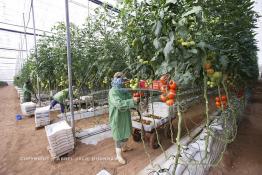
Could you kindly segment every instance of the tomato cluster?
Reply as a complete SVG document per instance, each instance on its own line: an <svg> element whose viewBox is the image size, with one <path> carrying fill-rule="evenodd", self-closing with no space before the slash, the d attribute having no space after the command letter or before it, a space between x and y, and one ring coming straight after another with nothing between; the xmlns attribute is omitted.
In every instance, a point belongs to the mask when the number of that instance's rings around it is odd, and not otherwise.
<svg viewBox="0 0 262 175"><path fill-rule="evenodd" d="M135 79L131 79L129 82L129 84L128 82L126 86L127 88L129 87L134 90L135 89L139 88L148 89L153 88L151 87L152 85L152 79L144 80L140 80L137 78L133 78Z"/></svg>
<svg viewBox="0 0 262 175"><path fill-rule="evenodd" d="M207 60L205 64L204 65L204 69L209 79L207 82L208 87L212 88L219 84L221 82L222 78L222 72L218 71L215 71L211 63L211 60ZM211 59L210 57L209 59Z"/></svg>
<svg viewBox="0 0 262 175"><path fill-rule="evenodd" d="M160 97L161 101L166 103L168 106L172 106L175 102L176 90L177 86L176 82L172 80L168 81L168 76L162 76L160 79L160 89L162 93Z"/></svg>
<svg viewBox="0 0 262 175"><path fill-rule="evenodd" d="M144 93L143 92L139 93L140 92L134 92L133 95L133 97L144 97Z"/></svg>
<svg viewBox="0 0 262 175"><path fill-rule="evenodd" d="M214 99L216 99L216 106L217 108L221 108L221 107L223 103L224 110L227 106L227 97L224 95L222 95L221 97L221 101L220 98L218 96Z"/></svg>
<svg viewBox="0 0 262 175"><path fill-rule="evenodd" d="M139 83L139 79L137 78L133 79L132 78L129 82L129 85L131 89L136 89L137 88Z"/></svg>

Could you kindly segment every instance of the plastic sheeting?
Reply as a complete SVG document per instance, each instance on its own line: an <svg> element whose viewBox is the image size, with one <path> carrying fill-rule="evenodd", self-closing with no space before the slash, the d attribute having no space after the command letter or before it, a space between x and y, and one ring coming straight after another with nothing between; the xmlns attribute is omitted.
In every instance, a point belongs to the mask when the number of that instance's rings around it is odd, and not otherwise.
<svg viewBox="0 0 262 175"><path fill-rule="evenodd" d="M95 145L99 142L107 138L111 138L112 136L111 130L109 125L107 124L104 124L100 125L95 126L97 127L91 128L86 129L79 133L76 133L76 137L81 139L81 141L82 143Z"/></svg>

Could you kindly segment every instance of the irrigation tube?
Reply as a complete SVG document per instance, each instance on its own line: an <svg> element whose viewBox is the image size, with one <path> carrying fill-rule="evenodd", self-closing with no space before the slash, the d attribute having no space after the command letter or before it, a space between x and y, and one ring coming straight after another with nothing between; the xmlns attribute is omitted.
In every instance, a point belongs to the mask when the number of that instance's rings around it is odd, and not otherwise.
<svg viewBox="0 0 262 175"><path fill-rule="evenodd" d="M75 128L74 119L73 102L73 98L72 81L72 64L71 55L70 38L70 30L69 15L68 0L65 0L65 4L66 22L66 30L67 48L67 57L68 71L69 89L70 106L71 116L71 124L74 140L75 144Z"/></svg>

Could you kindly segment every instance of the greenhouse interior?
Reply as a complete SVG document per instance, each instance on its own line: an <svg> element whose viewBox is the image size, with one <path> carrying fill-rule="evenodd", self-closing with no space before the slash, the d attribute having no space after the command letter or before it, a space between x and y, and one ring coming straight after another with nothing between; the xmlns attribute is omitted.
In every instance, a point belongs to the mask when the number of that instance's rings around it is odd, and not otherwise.
<svg viewBox="0 0 262 175"><path fill-rule="evenodd" d="M55 0L0 0L0 140L0 175L144 175L258 175L262 174L262 15L262 0L256 0Z"/></svg>

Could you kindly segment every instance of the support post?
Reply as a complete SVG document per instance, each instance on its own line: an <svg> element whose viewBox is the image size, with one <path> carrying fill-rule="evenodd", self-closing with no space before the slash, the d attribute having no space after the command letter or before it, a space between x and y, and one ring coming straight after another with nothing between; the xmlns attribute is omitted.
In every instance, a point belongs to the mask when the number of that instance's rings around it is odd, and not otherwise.
<svg viewBox="0 0 262 175"><path fill-rule="evenodd" d="M35 52L35 56L37 67L38 67L38 61L37 48L36 37L35 22L34 10L34 6L33 4L34 0L31 1L32 15L33 24L34 38L34 42ZM37 91L39 103L39 104L41 108L41 104L40 89L40 84L38 74L38 68L37 69Z"/></svg>

